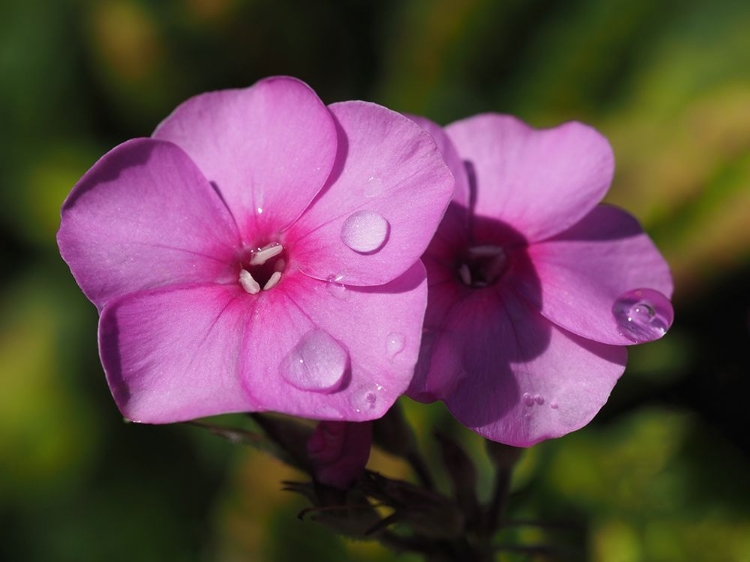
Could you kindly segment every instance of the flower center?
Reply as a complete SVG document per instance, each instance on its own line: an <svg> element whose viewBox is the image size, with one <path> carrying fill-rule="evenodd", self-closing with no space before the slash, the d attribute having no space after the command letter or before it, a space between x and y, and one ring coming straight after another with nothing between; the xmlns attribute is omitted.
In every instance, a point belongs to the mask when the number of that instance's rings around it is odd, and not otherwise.
<svg viewBox="0 0 750 562"><path fill-rule="evenodd" d="M259 248L255 248L245 252L241 260L241 268L239 274L239 283L248 294L256 294L263 290L269 290L278 284L286 267L286 256L283 246L278 243L271 243Z"/></svg>
<svg viewBox="0 0 750 562"><path fill-rule="evenodd" d="M488 287L497 283L507 268L507 255L502 247L492 244L484 244L471 247L460 257L456 271L459 279L467 286L474 288Z"/></svg>

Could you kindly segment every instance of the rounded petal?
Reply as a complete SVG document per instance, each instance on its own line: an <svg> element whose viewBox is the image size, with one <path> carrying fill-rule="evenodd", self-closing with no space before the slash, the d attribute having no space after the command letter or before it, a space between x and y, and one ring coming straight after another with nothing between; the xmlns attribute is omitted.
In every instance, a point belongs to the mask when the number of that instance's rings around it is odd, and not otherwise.
<svg viewBox="0 0 750 562"><path fill-rule="evenodd" d="M530 446L545 439L561 436L586 425L604 404L625 367L626 351L624 347L609 346L585 340L556 327L510 291L476 291L473 296L456 299L437 330L431 355L421 357L420 373L427 372L427 388L434 382L432 399L442 399L459 422L489 439L515 446ZM412 387L408 394L418 399L431 398L426 395L419 396Z"/></svg>
<svg viewBox="0 0 750 562"><path fill-rule="evenodd" d="M673 286L668 264L634 218L626 212L614 207L602 205L596 208L576 225L555 237L529 247L528 252L535 272L513 276L514 281L520 292L552 322L578 335L598 342L619 345L629 345L635 343L623 334L612 311L615 301L627 291L645 288L656 290L668 297L672 294ZM538 278L532 285L525 281Z"/></svg>
<svg viewBox="0 0 750 562"><path fill-rule="evenodd" d="M115 148L100 159L77 183L63 205L60 229L57 236L60 252L86 296L100 309L112 298L150 288L178 283L214 281L225 276L235 248L239 245L239 236L231 216L214 190L184 151L171 143L149 139L134 139Z"/></svg>
<svg viewBox="0 0 750 562"><path fill-rule="evenodd" d="M132 294L108 303L102 311L99 330L100 355L112 394L123 416L134 421L149 423L170 423L223 413L255 410L252 400L244 390L239 377L243 328L248 320L248 312L235 286L197 285Z"/></svg>
<svg viewBox="0 0 750 562"><path fill-rule="evenodd" d="M471 196L468 176L466 168L453 143L442 127L430 120L420 116L410 115L406 115L412 120L430 134L437 145L444 159L446 164L453 175L455 180L455 186L453 198L453 202L459 205L467 208L470 206Z"/></svg>
<svg viewBox="0 0 750 562"><path fill-rule="evenodd" d="M405 274L387 285L375 288L357 288L323 282L298 273L285 275L276 287L263 293L254 312L255 321L249 325L245 335L243 376L245 387L262 408L307 418L352 421L363 421L381 417L404 391L411 380L418 353L427 289L423 265L418 262Z"/></svg>
<svg viewBox="0 0 750 562"><path fill-rule="evenodd" d="M329 107L338 123L340 152L330 182L313 204L286 234L286 241L291 246L299 268L309 275L318 279L336 278L347 284L363 286L387 283L405 272L418 260L430 241L451 198L454 181L431 137L420 127L406 117L374 104L363 102L342 102Z"/></svg>
<svg viewBox="0 0 750 562"><path fill-rule="evenodd" d="M182 147L219 191L233 214L245 239L262 238L279 231L291 223L302 213L325 183L330 173L337 151L335 125L327 109L310 87L297 79L286 77L264 79L247 89L217 91L196 96L181 104L154 132L154 138L169 140Z"/></svg>
<svg viewBox="0 0 750 562"><path fill-rule="evenodd" d="M474 172L468 175L475 181L476 201L474 208L476 214L503 220L531 242L538 241L562 232L585 216L605 195L610 185L614 169L614 160L612 150L607 140L593 128L576 122L570 122L551 129L533 129L514 117L494 114L484 114L453 123L445 129L468 168Z"/></svg>

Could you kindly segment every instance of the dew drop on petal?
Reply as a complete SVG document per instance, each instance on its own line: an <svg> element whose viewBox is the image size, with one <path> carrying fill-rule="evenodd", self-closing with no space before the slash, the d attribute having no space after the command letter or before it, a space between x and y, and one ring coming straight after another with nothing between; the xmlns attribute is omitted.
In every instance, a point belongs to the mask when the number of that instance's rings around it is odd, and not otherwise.
<svg viewBox="0 0 750 562"><path fill-rule="evenodd" d="M380 196L383 192L383 186L382 182L380 178L375 176L371 176L367 181L364 187L363 192L366 197L370 198Z"/></svg>
<svg viewBox="0 0 750 562"><path fill-rule="evenodd" d="M559 405L557 401L553 400L552 402L551 400L550 407L553 409L558 409L559 407Z"/></svg>
<svg viewBox="0 0 750 562"><path fill-rule="evenodd" d="M362 210L354 213L347 218L344 223L341 230L340 237L343 243L353 250L359 253L367 253L379 250L385 243L388 237L390 225L386 219L379 213L371 210Z"/></svg>
<svg viewBox="0 0 750 562"><path fill-rule="evenodd" d="M349 355L345 348L324 330L314 329L306 333L282 361L279 368L280 373L285 380L297 388L308 391L319 392L332 392L336 390L342 381L349 366Z"/></svg>
<svg viewBox="0 0 750 562"><path fill-rule="evenodd" d="M523 403L527 406L529 407L533 406L535 402L534 397L530 394L525 392L522 396Z"/></svg>
<svg viewBox="0 0 750 562"><path fill-rule="evenodd" d="M625 292L617 298L612 308L612 312L616 321L621 334L635 343L642 343L652 341L661 338L671 326L674 315L672 306L668 298L656 290L645 288Z"/></svg>
<svg viewBox="0 0 750 562"><path fill-rule="evenodd" d="M386 347L388 357L392 358L399 354L404 348L405 342L405 338L402 334L396 333L392 333L387 336L387 340Z"/></svg>
<svg viewBox="0 0 750 562"><path fill-rule="evenodd" d="M536 394L534 397L534 401L538 404L540 405L544 404L545 400L540 394Z"/></svg>
<svg viewBox="0 0 750 562"><path fill-rule="evenodd" d="M367 386L361 387L355 391L352 397L352 405L357 413L374 409L376 407L378 399L378 392L383 391L383 386L376 384L373 386Z"/></svg>
<svg viewBox="0 0 750 562"><path fill-rule="evenodd" d="M341 282L342 276L331 275L327 277L326 283L326 287L329 293L335 297L343 300L348 297L346 286Z"/></svg>

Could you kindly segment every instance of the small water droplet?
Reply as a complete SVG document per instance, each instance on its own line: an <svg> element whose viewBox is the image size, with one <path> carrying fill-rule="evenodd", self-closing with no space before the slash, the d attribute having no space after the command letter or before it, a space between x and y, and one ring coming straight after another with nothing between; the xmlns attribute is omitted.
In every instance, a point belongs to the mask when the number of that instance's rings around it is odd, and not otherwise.
<svg viewBox="0 0 750 562"><path fill-rule="evenodd" d="M344 278L339 275L331 275L327 277L326 283L326 287L329 293L334 296L340 299L345 299L349 296L345 285L340 281Z"/></svg>
<svg viewBox="0 0 750 562"><path fill-rule="evenodd" d="M362 210L354 213L348 217L342 226L340 237L343 243L353 250L359 253L367 253L377 251L384 245L388 238L390 226L387 220L380 213L370 210Z"/></svg>
<svg viewBox="0 0 750 562"><path fill-rule="evenodd" d="M375 176L371 176L368 180L364 187L363 192L365 196L369 198L375 197L383 193L383 187L382 182L380 178Z"/></svg>
<svg viewBox="0 0 750 562"><path fill-rule="evenodd" d="M674 315L673 308L668 298L656 290L645 288L625 292L617 298L612 308L612 312L622 335L636 343L642 343L652 341L661 338L668 330L672 323Z"/></svg>
<svg viewBox="0 0 750 562"><path fill-rule="evenodd" d="M387 355L392 358L399 354L404 348L405 342L405 338L402 334L396 333L392 333L387 336L386 350L387 348Z"/></svg>
<svg viewBox="0 0 750 562"><path fill-rule="evenodd" d="M529 407L533 406L535 402L534 398L531 394L527 393L522 394L522 399L525 405Z"/></svg>
<svg viewBox="0 0 750 562"><path fill-rule="evenodd" d="M559 407L559 406L556 400L552 400L550 404L550 407L553 409L558 409Z"/></svg>
<svg viewBox="0 0 750 562"><path fill-rule="evenodd" d="M263 212L263 208L261 207L257 207L256 210L257 214L262 214Z"/></svg>
<svg viewBox="0 0 750 562"><path fill-rule="evenodd" d="M376 407L378 399L378 392L382 391L383 387L377 383L375 386L365 386L358 389L352 396L352 404L358 414L363 411L371 410Z"/></svg>
<svg viewBox="0 0 750 562"><path fill-rule="evenodd" d="M534 401L538 404L540 405L544 404L545 400L540 394L536 394L534 397Z"/></svg>
<svg viewBox="0 0 750 562"><path fill-rule="evenodd" d="M319 392L331 392L335 391L343 379L349 365L349 355L345 348L330 335L321 329L313 329L305 334L296 345L282 361L279 368L280 373L285 380L297 388L308 391Z"/></svg>

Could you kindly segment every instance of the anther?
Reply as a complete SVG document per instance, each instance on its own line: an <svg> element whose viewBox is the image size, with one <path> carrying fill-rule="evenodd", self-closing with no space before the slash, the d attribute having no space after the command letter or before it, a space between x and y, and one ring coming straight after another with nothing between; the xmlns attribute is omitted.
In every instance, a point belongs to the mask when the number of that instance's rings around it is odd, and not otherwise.
<svg viewBox="0 0 750 562"><path fill-rule="evenodd" d="M475 246L469 248L468 251L469 254L474 257L494 257L499 256L504 254L503 248L499 246L490 244L485 244L481 245Z"/></svg>
<svg viewBox="0 0 750 562"><path fill-rule="evenodd" d="M275 286L279 281L281 277L281 272L277 271L275 271L271 276L263 287L263 290L268 290Z"/></svg>
<svg viewBox="0 0 750 562"><path fill-rule="evenodd" d="M471 273L467 264L463 263L458 267L458 272L459 276L464 284L471 287L472 281Z"/></svg>
<svg viewBox="0 0 750 562"><path fill-rule="evenodd" d="M260 292L261 288L259 284L252 276L247 270L241 269L239 276L239 281L241 285L246 292L250 294L256 294ZM268 284L266 282L266 287Z"/></svg>
<svg viewBox="0 0 750 562"><path fill-rule="evenodd" d="M250 265L261 265L266 263L270 259L280 254L283 250L283 246L280 244L271 244L257 251L253 252L250 258Z"/></svg>

